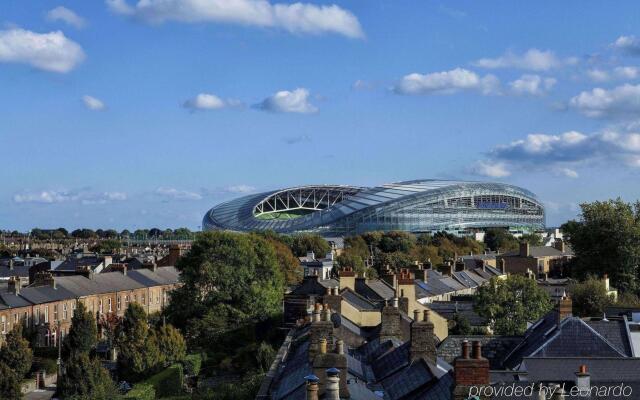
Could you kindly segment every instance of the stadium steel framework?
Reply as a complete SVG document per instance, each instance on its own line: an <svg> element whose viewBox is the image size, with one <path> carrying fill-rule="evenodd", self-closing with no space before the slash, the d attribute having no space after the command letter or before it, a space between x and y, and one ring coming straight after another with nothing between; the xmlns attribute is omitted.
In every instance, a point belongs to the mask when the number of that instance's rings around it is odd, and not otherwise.
<svg viewBox="0 0 640 400"><path fill-rule="evenodd" d="M246 196L217 205L207 212L203 220L203 230L221 230L244 231L271 230L281 233L314 232L327 236L342 236L377 230L385 231L398 230L413 232L431 232L445 230L456 233L462 233L477 229L496 227L524 230L544 229L545 220L544 207L534 194L525 189L506 184L462 181L417 180L383 185L369 188L365 187L334 185L314 185L290 188Z"/></svg>

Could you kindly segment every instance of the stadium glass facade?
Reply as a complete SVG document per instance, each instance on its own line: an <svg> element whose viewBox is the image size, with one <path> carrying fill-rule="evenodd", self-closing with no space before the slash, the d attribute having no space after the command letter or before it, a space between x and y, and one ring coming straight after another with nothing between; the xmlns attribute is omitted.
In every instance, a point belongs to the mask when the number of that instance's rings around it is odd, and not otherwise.
<svg viewBox="0 0 640 400"><path fill-rule="evenodd" d="M369 188L353 186L323 185L298 187L245 196L216 206L207 212L203 220L203 230L221 230L244 231L271 230L281 233L313 232L328 236L342 236L362 233L368 231L389 231L398 230L419 233L445 230L456 233L461 233L493 227L501 227L526 231L544 228L545 220L544 207L534 194L525 189L510 185L498 183L429 180L418 180L383 185Z"/></svg>

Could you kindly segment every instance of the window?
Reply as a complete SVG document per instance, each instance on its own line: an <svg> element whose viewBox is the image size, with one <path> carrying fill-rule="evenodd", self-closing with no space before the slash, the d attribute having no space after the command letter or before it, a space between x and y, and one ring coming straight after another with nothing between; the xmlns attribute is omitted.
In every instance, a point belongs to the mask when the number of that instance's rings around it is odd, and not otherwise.
<svg viewBox="0 0 640 400"><path fill-rule="evenodd" d="M44 322L47 323L49 322L49 306L46 306L44 310Z"/></svg>
<svg viewBox="0 0 640 400"><path fill-rule="evenodd" d="M118 311L121 310L121 296L118 296L117 299L117 309Z"/></svg>
<svg viewBox="0 0 640 400"><path fill-rule="evenodd" d="M25 311L24 314L24 320L26 325L29 326L29 315L27 311Z"/></svg>
<svg viewBox="0 0 640 400"><path fill-rule="evenodd" d="M112 300L110 296L108 299L108 312L112 312Z"/></svg>
<svg viewBox="0 0 640 400"><path fill-rule="evenodd" d="M58 306L57 304L53 306L54 314L54 321L58 321Z"/></svg>
<svg viewBox="0 0 640 400"><path fill-rule="evenodd" d="M63 320L67 320L68 315L67 308L67 303L64 303L63 306Z"/></svg>
<svg viewBox="0 0 640 400"><path fill-rule="evenodd" d="M103 312L103 301L101 298L99 301L99 313L102 314Z"/></svg>
<svg viewBox="0 0 640 400"><path fill-rule="evenodd" d="M1 331L0 331L2 334L6 334L7 330L6 323L6 317L3 315L0 319L0 327Z"/></svg>
<svg viewBox="0 0 640 400"><path fill-rule="evenodd" d="M141 298L142 303L143 305L147 304L145 302L145 295L143 294L142 293Z"/></svg>
<svg viewBox="0 0 640 400"><path fill-rule="evenodd" d="M160 299L159 292L156 292L156 304L159 304L160 303Z"/></svg>
<svg viewBox="0 0 640 400"><path fill-rule="evenodd" d="M134 300L132 301L137 302L137 295L134 295Z"/></svg>
<svg viewBox="0 0 640 400"><path fill-rule="evenodd" d="M14 324L18 324L19 320L19 314L17 313L15 314L14 315Z"/></svg>
<svg viewBox="0 0 640 400"><path fill-rule="evenodd" d="M40 323L40 308L36 308L36 313L34 317L34 324L37 325Z"/></svg>

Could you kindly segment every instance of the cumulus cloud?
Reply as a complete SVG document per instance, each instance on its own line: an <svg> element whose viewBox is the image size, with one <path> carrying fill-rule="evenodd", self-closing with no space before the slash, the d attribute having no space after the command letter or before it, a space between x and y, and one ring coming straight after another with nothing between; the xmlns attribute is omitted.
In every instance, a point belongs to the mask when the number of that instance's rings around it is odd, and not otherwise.
<svg viewBox="0 0 640 400"><path fill-rule="evenodd" d="M184 190L180 190L175 188L169 187L158 187L154 193L158 196L166 200L201 200L203 196L199 194L200 193Z"/></svg>
<svg viewBox="0 0 640 400"><path fill-rule="evenodd" d="M612 45L613 47L622 51L628 54L637 56L640 55L640 39L632 35L630 36L619 36L616 40Z"/></svg>
<svg viewBox="0 0 640 400"><path fill-rule="evenodd" d="M640 68L632 66L620 66L614 68L610 71L599 69L591 69L586 72L587 77L591 80L595 82L605 82L613 80L632 80L636 79L640 77Z"/></svg>
<svg viewBox="0 0 640 400"><path fill-rule="evenodd" d="M33 203L48 204L74 202L79 202L83 204L103 204L114 201L123 201L127 199L127 194L123 192L93 192L85 190L70 190L44 190L40 191L16 193L13 197L14 203Z"/></svg>
<svg viewBox="0 0 640 400"><path fill-rule="evenodd" d="M271 96L268 97L254 107L255 108L266 111L277 113L314 113L318 111L317 107L310 103L309 100L310 94L308 90L304 88L298 88L292 91L280 91Z"/></svg>
<svg viewBox="0 0 640 400"><path fill-rule="evenodd" d="M364 33L357 17L350 12L336 5L316 5L305 3L272 3L266 0L141 0L132 5L125 0L106 0L108 7L115 13L128 16L151 23L162 23L168 21L175 21L187 23L213 22L282 29L292 33L305 34L313 34L332 33L339 34L352 38L364 38Z"/></svg>
<svg viewBox="0 0 640 400"><path fill-rule="evenodd" d="M635 118L640 112L640 85L625 84L608 90L601 88L595 88L590 91L584 91L569 100L569 106L589 117L596 118Z"/></svg>
<svg viewBox="0 0 640 400"><path fill-rule="evenodd" d="M103 101L99 99L92 96L86 95L82 96L82 100L86 108L93 111L100 111L105 110L106 106Z"/></svg>
<svg viewBox="0 0 640 400"><path fill-rule="evenodd" d="M640 134L607 130L592 134L586 134L575 131L570 131L555 135L540 133L527 135L524 139L520 139L507 144L497 146L487 153L487 159L477 163L474 170L488 176L498 176L501 171L520 170L549 170L559 175L571 178L578 178L579 174L575 168L582 166L592 166L600 163L608 165L615 165L640 168ZM501 168L488 168L497 165Z"/></svg>
<svg viewBox="0 0 640 400"><path fill-rule="evenodd" d="M358 79L352 85L352 89L362 91L375 89L375 84L372 82L367 81Z"/></svg>
<svg viewBox="0 0 640 400"><path fill-rule="evenodd" d="M237 194L250 193L254 191L255 191L255 187L248 185L242 184L238 184L240 185L234 185L226 187L224 190L229 193L239 193Z"/></svg>
<svg viewBox="0 0 640 400"><path fill-rule="evenodd" d="M69 39L60 31L51 32L42 34L18 28L6 30L0 30L0 62L26 64L42 70L59 73L66 73L74 69L78 64L84 60L85 55L80 45Z"/></svg>
<svg viewBox="0 0 640 400"><path fill-rule="evenodd" d="M474 62L473 65L484 68L492 69L505 68L512 68L536 71L546 71L568 65L576 64L578 62L577 58L572 57L563 59L557 57L553 51L547 50L545 51L533 48L522 54L517 54L512 52L508 52L501 56L496 58L483 58Z"/></svg>
<svg viewBox="0 0 640 400"><path fill-rule="evenodd" d="M73 11L67 8L62 6L58 6L49 11L46 15L47 20L55 22L60 21L65 23L78 29L82 29L86 26L86 22L83 18L78 15Z"/></svg>
<svg viewBox="0 0 640 400"><path fill-rule="evenodd" d="M539 96L544 94L551 90L556 83L556 79L548 77L544 78L538 75L534 75L524 74L520 78L509 83L512 93L519 95L528 95Z"/></svg>
<svg viewBox="0 0 640 400"><path fill-rule="evenodd" d="M506 177L511 175L511 173L508 169L506 163L499 161L495 162L487 160L482 160L475 163L472 167L470 172L476 175L485 176L493 178L501 178Z"/></svg>
<svg viewBox="0 0 640 400"><path fill-rule="evenodd" d="M409 95L428 94L451 94L463 91L476 91L486 95L499 93L500 81L494 76L489 74L482 77L474 72L461 68L457 68L452 70L425 74L416 73L408 74L401 79L394 88L394 91L399 94Z"/></svg>
<svg viewBox="0 0 640 400"><path fill-rule="evenodd" d="M220 109L226 107L227 103L223 100L217 96L213 94L201 93L183 103L183 107L192 110L211 110Z"/></svg>

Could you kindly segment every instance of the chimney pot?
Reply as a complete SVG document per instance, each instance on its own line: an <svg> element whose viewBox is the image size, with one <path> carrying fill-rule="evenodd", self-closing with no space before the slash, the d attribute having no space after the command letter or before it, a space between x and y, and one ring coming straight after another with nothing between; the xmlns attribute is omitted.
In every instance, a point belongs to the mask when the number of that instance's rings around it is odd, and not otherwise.
<svg viewBox="0 0 640 400"><path fill-rule="evenodd" d="M462 357L465 359L469 359L470 357L470 343L466 340L464 340L462 344Z"/></svg>
<svg viewBox="0 0 640 400"><path fill-rule="evenodd" d="M341 339L340 338L337 342L336 349L337 354L344 354L344 341Z"/></svg>
<svg viewBox="0 0 640 400"><path fill-rule="evenodd" d="M414 309L414 323L420 321L420 311L416 309L415 311Z"/></svg>
<svg viewBox="0 0 640 400"><path fill-rule="evenodd" d="M476 359L481 359L481 345L480 341L474 341L473 344L473 358Z"/></svg>
<svg viewBox="0 0 640 400"><path fill-rule="evenodd" d="M319 341L320 349L320 353L322 354L326 354L327 352L327 339L325 338L321 338Z"/></svg>
<svg viewBox="0 0 640 400"><path fill-rule="evenodd" d="M430 311L429 309L425 309L423 312L423 321L428 322L430 318Z"/></svg>

